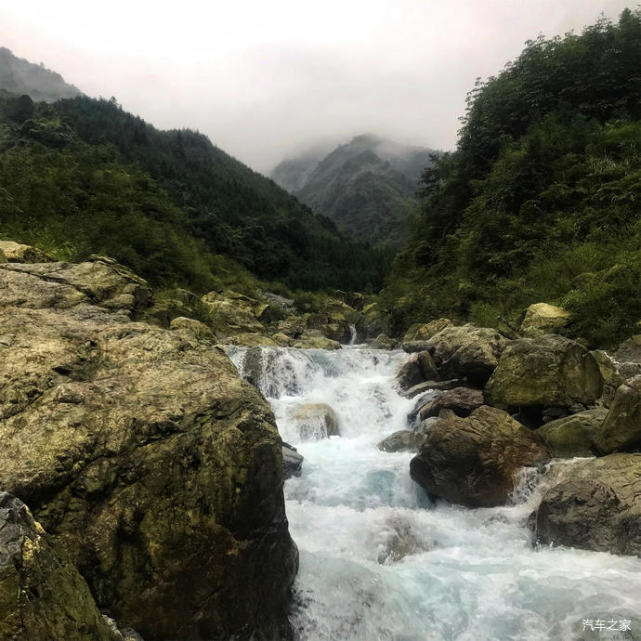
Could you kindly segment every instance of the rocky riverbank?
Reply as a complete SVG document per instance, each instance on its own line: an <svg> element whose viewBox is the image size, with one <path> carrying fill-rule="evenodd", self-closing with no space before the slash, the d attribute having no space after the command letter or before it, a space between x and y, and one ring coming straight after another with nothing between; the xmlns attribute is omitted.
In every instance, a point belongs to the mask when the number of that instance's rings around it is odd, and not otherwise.
<svg viewBox="0 0 641 641"><path fill-rule="evenodd" d="M151 291L143 280L108 258L96 257L82 264L24 261L44 259L12 248L0 265L0 411L2 442L0 457L0 549L4 567L0 581L0 639L123 639L101 614L114 618L121 629L133 628L147 640L200 638L271 639L290 637L286 611L289 590L297 570L297 550L289 535L283 500L283 456L273 414L257 390L239 377L228 358L196 321L177 323L169 330L140 321L155 307Z"/></svg>
<svg viewBox="0 0 641 641"><path fill-rule="evenodd" d="M631 338L611 355L601 351L591 352L580 344L556 333L568 319L564 311L541 303L528 309L519 338L508 338L493 330L466 325L457 327L445 319L412 328L404 338L403 347L414 355L398 371L397 384L409 398L417 398L408 418L408 430L391 435L380 444L382 451L411 450L417 452L410 465L411 476L432 497L471 507L503 505L510 501L519 473L524 467L542 471L553 458L596 457L557 468L536 512L530 518L535 542L636 555L641 551L641 429L641 336Z"/></svg>

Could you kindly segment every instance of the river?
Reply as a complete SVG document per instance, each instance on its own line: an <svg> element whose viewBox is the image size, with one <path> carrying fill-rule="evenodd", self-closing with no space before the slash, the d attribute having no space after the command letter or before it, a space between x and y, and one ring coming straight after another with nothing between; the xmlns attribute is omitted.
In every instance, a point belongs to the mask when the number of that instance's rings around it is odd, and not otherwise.
<svg viewBox="0 0 641 641"><path fill-rule="evenodd" d="M407 427L406 416L415 403L397 394L393 377L407 354L349 346L337 351L263 348L259 375L254 372L255 382L271 404L283 440L295 446L305 459L301 476L285 481L286 508L292 535L300 550L300 569L295 585L292 621L299 641L564 641L584 639L641 639L641 559L563 548L534 548L527 521L545 485L545 476L524 475L510 505L498 508L468 509L441 503L432 506L424 493L409 477L410 453L384 453L375 445L390 433ZM303 440L294 415L302 403L327 403L338 416L340 436ZM241 374L248 375L244 367L247 348L231 347L229 353Z"/></svg>

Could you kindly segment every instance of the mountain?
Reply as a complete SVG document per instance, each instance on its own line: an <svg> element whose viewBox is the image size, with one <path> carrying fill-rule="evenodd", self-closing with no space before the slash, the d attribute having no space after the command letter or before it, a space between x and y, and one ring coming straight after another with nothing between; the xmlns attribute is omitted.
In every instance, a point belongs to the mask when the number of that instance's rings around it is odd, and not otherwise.
<svg viewBox="0 0 641 641"><path fill-rule="evenodd" d="M316 150L285 160L278 165L271 174L275 181L317 212L321 212L335 222L339 230L351 238L375 244L382 244L397 248L402 247L407 231L407 217L415 210L417 183L422 171L432 163L430 155L432 151L426 148L404 145L368 134L355 137L348 143L337 147L325 156Z"/></svg>
<svg viewBox="0 0 641 641"><path fill-rule="evenodd" d="M37 65L17 57L8 48L0 47L0 88L14 94L20 95L25 94L31 96L33 100L51 102L63 98L70 98L82 94L76 87L65 82L61 75L48 69L42 65Z"/></svg>
<svg viewBox="0 0 641 641"><path fill-rule="evenodd" d="M160 287L185 286L199 292L223 287L230 279L247 283L253 278L283 282L291 289L337 288L354 290L379 289L391 263L391 253L343 239L329 219L316 215L271 180L255 172L216 147L202 134L188 130L161 131L122 109L114 99L108 101L79 96L50 104L7 94L0 98L0 236L44 247L67 259L82 260L95 253L112 256Z"/></svg>
<svg viewBox="0 0 641 641"><path fill-rule="evenodd" d="M383 299L397 333L416 321L443 316L484 325L517 327L527 305L540 302L554 303L572 313L566 334L586 340L590 345L608 347L637 332L641 311L638 289L641 277L641 90L638 62L641 58L641 10L625 10L616 24L603 18L577 35L530 41L518 59L508 64L498 75L480 83L471 92L456 151L445 155L423 176L421 217L417 221L405 252L397 256Z"/></svg>

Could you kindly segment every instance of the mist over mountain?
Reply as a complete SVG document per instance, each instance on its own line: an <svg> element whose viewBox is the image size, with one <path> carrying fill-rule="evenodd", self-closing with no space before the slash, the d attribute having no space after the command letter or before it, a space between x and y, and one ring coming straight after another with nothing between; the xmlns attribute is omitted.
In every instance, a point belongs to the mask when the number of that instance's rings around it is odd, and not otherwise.
<svg viewBox="0 0 641 641"><path fill-rule="evenodd" d="M384 244L397 248L402 246L407 233L407 216L415 210L417 183L422 171L432 163L430 156L432 150L422 147L406 145L369 134L355 136L348 144L339 145L325 156L318 148L283 161L270 174L276 182L314 210L329 217L343 233L352 238L376 244Z"/></svg>
<svg viewBox="0 0 641 641"><path fill-rule="evenodd" d="M42 65L38 65L17 57L8 48L0 47L0 88L18 95L26 94L38 101L52 102L62 98L71 98L82 94L82 92L74 86L65 82L61 75L48 69Z"/></svg>

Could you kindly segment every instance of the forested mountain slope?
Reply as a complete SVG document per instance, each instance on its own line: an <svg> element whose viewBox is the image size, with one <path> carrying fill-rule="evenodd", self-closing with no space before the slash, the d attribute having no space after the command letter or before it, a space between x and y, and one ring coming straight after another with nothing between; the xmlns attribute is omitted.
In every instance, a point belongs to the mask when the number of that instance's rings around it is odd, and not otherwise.
<svg viewBox="0 0 641 641"><path fill-rule="evenodd" d="M501 321L515 325L524 307L538 301L557 302L574 314L568 333L587 338L592 345L611 345L635 331L635 325L641 318L641 299L638 295L641 274L641 12L625 10L616 24L603 19L580 34L528 42L519 58L471 91L456 151L445 155L422 176L422 214L413 229L407 250L397 258L382 300L391 313L393 327L399 332L415 319L445 315L496 325Z"/></svg>
<svg viewBox="0 0 641 641"><path fill-rule="evenodd" d="M201 134L188 130L160 131L124 110L114 101L96 100L81 96L49 104L32 102L29 98L6 95L0 100L0 235L65 252L70 258L81 259L94 252L111 255L159 285L183 284L204 292L214 287L222 273L242 272L233 259L262 279L283 281L291 288L316 289L330 287L361 289L380 287L392 254L342 239L329 219L316 215L273 182L230 157Z"/></svg>
<svg viewBox="0 0 641 641"><path fill-rule="evenodd" d="M281 162L272 173L274 180L289 190L315 211L323 212L335 222L340 231L354 239L401 248L406 236L408 217L416 207L417 182L421 172L431 162L429 149L399 144L371 135L362 135L354 138L348 143L337 147L324 157L313 154L306 154Z"/></svg>
<svg viewBox="0 0 641 641"><path fill-rule="evenodd" d="M81 93L76 87L65 82L63 78L57 73L48 69L42 65L37 65L17 57L8 48L0 47L0 88L19 95L24 94L30 95L33 99L51 102L63 98L75 97Z"/></svg>

